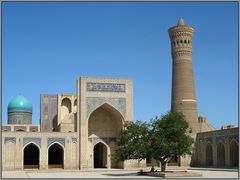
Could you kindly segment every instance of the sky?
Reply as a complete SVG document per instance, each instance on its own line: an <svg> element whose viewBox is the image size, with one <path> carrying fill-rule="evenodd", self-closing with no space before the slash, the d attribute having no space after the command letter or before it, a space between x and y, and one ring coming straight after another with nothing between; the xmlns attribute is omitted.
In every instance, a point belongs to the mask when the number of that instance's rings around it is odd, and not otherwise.
<svg viewBox="0 0 240 180"><path fill-rule="evenodd" d="M171 110L171 87L172 69L171 48L168 28L177 25L178 20L181 16L187 25L192 25L195 29L193 40L193 66L198 110L198 114L207 117L208 122L218 129L223 125L233 124L238 127L238 2L2 2L2 122L7 124L7 105L12 99L20 94L26 97L33 104L33 124L39 123L40 117L40 94L58 94L71 93L76 94L76 81L79 76L87 76L129 78L133 80L134 92L134 120L148 121L156 116L160 116Z"/></svg>

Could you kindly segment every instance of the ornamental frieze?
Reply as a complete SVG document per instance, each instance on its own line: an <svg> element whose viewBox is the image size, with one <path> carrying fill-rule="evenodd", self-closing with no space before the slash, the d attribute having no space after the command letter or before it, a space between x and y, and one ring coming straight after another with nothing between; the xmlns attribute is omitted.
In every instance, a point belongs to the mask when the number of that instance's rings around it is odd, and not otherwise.
<svg viewBox="0 0 240 180"><path fill-rule="evenodd" d="M225 143L226 139L226 137L224 136L220 136L216 137L216 143L222 142Z"/></svg>
<svg viewBox="0 0 240 180"><path fill-rule="evenodd" d="M190 51L185 50L183 51L177 51L172 54L175 56L182 56L186 55L191 56L192 54L192 52Z"/></svg>
<svg viewBox="0 0 240 180"><path fill-rule="evenodd" d="M204 138L206 143L211 142L212 144L213 140L212 137L207 137L205 138Z"/></svg>
<svg viewBox="0 0 240 180"><path fill-rule="evenodd" d="M74 143L77 143L77 138L72 138L72 142Z"/></svg>
<svg viewBox="0 0 240 180"><path fill-rule="evenodd" d="M61 144L65 147L65 138L48 138L48 146L54 143L55 142L57 142Z"/></svg>
<svg viewBox="0 0 240 180"><path fill-rule="evenodd" d="M11 131L11 126L2 126L2 131Z"/></svg>
<svg viewBox="0 0 240 180"><path fill-rule="evenodd" d="M125 92L125 84L108 83L107 83L87 83L87 91L93 91L108 92Z"/></svg>
<svg viewBox="0 0 240 180"><path fill-rule="evenodd" d="M91 137L93 138L88 138L88 139L92 144L94 146L98 143L103 141L104 142L107 144L110 144L112 142L116 143L117 139L116 141L116 137Z"/></svg>
<svg viewBox="0 0 240 180"><path fill-rule="evenodd" d="M16 143L16 138L14 137L5 137L4 142L5 143L11 142Z"/></svg>
<svg viewBox="0 0 240 180"><path fill-rule="evenodd" d="M233 139L237 141L238 143L239 137L238 135L230 135L229 134L228 139L230 143Z"/></svg>
<svg viewBox="0 0 240 180"><path fill-rule="evenodd" d="M177 32L173 33L171 37L173 38L180 37L187 37L192 38L192 33L187 33L183 32L185 33L181 32Z"/></svg>
<svg viewBox="0 0 240 180"><path fill-rule="evenodd" d="M98 97L88 97L87 100L87 117L97 108L106 103L107 104L114 107L117 110L125 117L126 115L126 99L124 98L114 98Z"/></svg>
<svg viewBox="0 0 240 180"><path fill-rule="evenodd" d="M41 147L41 138L31 137L24 137L23 140L23 146L24 146L30 142L34 142L35 143Z"/></svg>

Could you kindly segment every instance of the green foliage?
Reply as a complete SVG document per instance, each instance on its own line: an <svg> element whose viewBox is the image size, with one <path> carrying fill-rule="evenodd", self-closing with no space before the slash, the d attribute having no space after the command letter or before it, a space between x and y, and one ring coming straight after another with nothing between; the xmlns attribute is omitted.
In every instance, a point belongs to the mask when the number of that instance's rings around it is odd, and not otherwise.
<svg viewBox="0 0 240 180"><path fill-rule="evenodd" d="M136 159L141 160L147 158L153 158L160 161L163 166L163 171L167 161L168 161L174 156L183 156L191 153L191 147L193 143L193 139L188 135L187 136L186 132L188 128L188 124L184 118L183 113L174 112L170 112L165 115L161 116L161 118L157 117L149 122L149 123L137 121L136 123L129 122L125 123L124 128L120 132L118 138L117 143L119 147L117 151L115 156L117 161L122 161L130 159Z"/></svg>
<svg viewBox="0 0 240 180"><path fill-rule="evenodd" d="M188 135L186 133L188 126L188 124L184 118L183 114L181 113L174 112L170 112L160 118L156 118L152 121L151 126L152 124L151 136L151 156L156 159L160 160L160 158L167 158L170 160L171 157L176 156L183 156L189 154L191 154L191 146L193 143L193 139Z"/></svg>
<svg viewBox="0 0 240 180"><path fill-rule="evenodd" d="M148 124L146 123L142 123L139 121L135 122L137 123L127 122L124 124L124 128L121 130L117 139L118 148L116 151L116 156L115 156L117 161L123 161L129 159L137 159L141 160L145 158L146 157L146 153L147 151L145 150L149 145L148 141L146 141L148 137Z"/></svg>

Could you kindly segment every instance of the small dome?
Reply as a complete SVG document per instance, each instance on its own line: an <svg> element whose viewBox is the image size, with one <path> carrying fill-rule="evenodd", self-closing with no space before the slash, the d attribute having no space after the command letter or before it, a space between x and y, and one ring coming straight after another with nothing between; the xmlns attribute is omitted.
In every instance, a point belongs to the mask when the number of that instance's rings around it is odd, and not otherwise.
<svg viewBox="0 0 240 180"><path fill-rule="evenodd" d="M28 100L23 96L20 95L16 97L17 98L12 99L8 105L8 112L10 111L19 110L32 111L32 105L30 101Z"/></svg>

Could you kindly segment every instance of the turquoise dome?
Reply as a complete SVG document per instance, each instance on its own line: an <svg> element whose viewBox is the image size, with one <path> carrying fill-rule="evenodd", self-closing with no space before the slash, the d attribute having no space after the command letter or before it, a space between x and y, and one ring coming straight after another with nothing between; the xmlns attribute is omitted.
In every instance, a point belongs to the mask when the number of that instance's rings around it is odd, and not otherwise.
<svg viewBox="0 0 240 180"><path fill-rule="evenodd" d="M10 102L8 105L8 112L11 111L17 110L28 111L32 111L32 105L30 101L28 100L23 96L20 95L18 96L12 100Z"/></svg>

